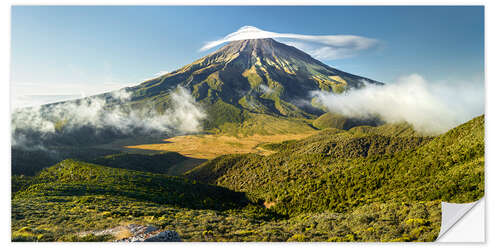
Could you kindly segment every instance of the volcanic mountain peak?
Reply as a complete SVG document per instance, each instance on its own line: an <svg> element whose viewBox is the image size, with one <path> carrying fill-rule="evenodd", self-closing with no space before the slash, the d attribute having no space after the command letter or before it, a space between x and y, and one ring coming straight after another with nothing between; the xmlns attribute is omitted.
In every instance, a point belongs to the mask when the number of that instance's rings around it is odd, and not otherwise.
<svg viewBox="0 0 500 250"><path fill-rule="evenodd" d="M145 82L135 87L129 88L135 101L143 100L157 107L166 107L169 93L178 86L186 87L197 101L210 109L215 105L223 105L223 110L232 109L234 113L249 112L291 117L306 117L311 118L323 113L313 102L311 91L343 92L351 88L358 88L368 84L382 84L376 81L344 72L331 67L313 58L306 53L294 47L266 38L234 41L229 43L210 54L192 63L170 73Z"/></svg>
<svg viewBox="0 0 500 250"><path fill-rule="evenodd" d="M231 42L221 48L210 55L208 57L212 55L233 55L237 54L242 55L250 55L254 57L276 57L287 58L294 57L297 59L303 60L311 63L314 59L306 53L299 50L294 47L278 42L271 38L264 38L262 39L258 39L240 40Z"/></svg>
<svg viewBox="0 0 500 250"><path fill-rule="evenodd" d="M238 64L245 69L249 69L253 66L260 68L265 67L270 67L288 74L294 74L299 70L305 66L309 68L329 68L331 74L336 74L340 72L328 66L313 58L306 53L294 47L276 41L270 38L254 39L233 41L227 44L216 51L206 56L195 62L205 65L217 63L227 64L231 63Z"/></svg>
<svg viewBox="0 0 500 250"><path fill-rule="evenodd" d="M270 38L232 41L216 51L194 62L168 74L141 84L141 88L153 86L164 88L180 85L188 86L192 92L197 85L205 81L210 87L214 88L213 80L221 81L224 85L228 84L227 80L231 81L231 85L237 84L236 88L242 90L257 89L262 83L270 88L277 87L273 85L282 85L286 82L293 83L293 87L308 91L319 90L339 92L352 87L357 88L362 86L366 83L380 84L379 82L347 73L333 68L313 58L306 53L294 47L280 43ZM215 84L220 88L220 84Z"/></svg>

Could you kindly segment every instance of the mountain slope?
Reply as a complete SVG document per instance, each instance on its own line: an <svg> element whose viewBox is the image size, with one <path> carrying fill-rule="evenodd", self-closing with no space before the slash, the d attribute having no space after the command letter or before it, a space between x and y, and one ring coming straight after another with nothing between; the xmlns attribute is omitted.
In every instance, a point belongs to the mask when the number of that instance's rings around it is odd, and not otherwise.
<svg viewBox="0 0 500 250"><path fill-rule="evenodd" d="M288 142L276 147L278 152L269 156L261 156L252 154L223 156L207 162L185 174L190 178L226 187L232 190L246 192L252 200L273 203L273 210L286 214L295 214L314 211L320 212L327 210L338 212L344 212L360 205L376 201L389 201L395 199L405 201L426 201L441 200L451 202L470 202L478 199L484 195L484 116L480 116L433 139L423 137L403 136L388 137L382 135L386 132L372 130L364 134L354 128L350 131L332 129L299 141ZM394 128L383 127L390 130Z"/></svg>
<svg viewBox="0 0 500 250"><path fill-rule="evenodd" d="M370 126L377 126L380 122L375 119L371 120L372 119L367 119L363 120L363 119L350 118L339 114L336 114L329 112L320 116L311 123L315 128L322 129L328 128L349 129L353 127L365 125Z"/></svg>
<svg viewBox="0 0 500 250"><path fill-rule="evenodd" d="M196 61L177 70L128 89L133 92L133 100L137 103L142 103L144 99L154 103L156 107L168 106L166 98L157 98L161 96L167 96L169 92L178 86L182 86L190 90L197 101L203 104L209 114L209 127L215 127L226 122L240 122L248 118L250 112L290 117L312 118L324 112L314 106L310 92L320 90L334 92L341 92L350 88L358 88L368 84L383 84L372 80L347 73L333 68L324 64L305 53L293 47L277 42L272 39L253 39L232 42L212 53Z"/></svg>
<svg viewBox="0 0 500 250"><path fill-rule="evenodd" d="M15 193L14 198L72 196L107 195L154 202L160 204L198 209L205 208L220 210L242 207L248 204L244 194L228 190L225 188L202 184L181 178L151 173L102 166L68 159L43 170L36 176L29 179L14 178L12 188Z"/></svg>

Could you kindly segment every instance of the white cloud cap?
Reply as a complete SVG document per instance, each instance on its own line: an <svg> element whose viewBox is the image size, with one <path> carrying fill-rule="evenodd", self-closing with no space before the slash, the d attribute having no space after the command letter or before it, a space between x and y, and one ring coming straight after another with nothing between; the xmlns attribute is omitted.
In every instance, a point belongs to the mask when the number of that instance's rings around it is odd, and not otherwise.
<svg viewBox="0 0 500 250"><path fill-rule="evenodd" d="M288 33L279 33L262 30L256 27L250 26L243 26L235 32L229 34L223 38L218 40L207 42L199 51L204 51L212 48L227 42L250 39L275 38L281 42L298 48L308 53L312 56L318 59L340 59L354 56L361 52L373 49L379 47L380 43L379 41L375 39L352 35L307 35Z"/></svg>

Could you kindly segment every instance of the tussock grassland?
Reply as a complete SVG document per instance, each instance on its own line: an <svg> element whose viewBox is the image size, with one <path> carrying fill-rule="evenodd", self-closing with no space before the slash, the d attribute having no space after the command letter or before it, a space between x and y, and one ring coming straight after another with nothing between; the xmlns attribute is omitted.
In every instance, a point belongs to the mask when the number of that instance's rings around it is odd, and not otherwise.
<svg viewBox="0 0 500 250"><path fill-rule="evenodd" d="M126 146L126 148L161 151L167 151L176 152L188 157L203 159L212 159L219 156L227 154L236 154L255 153L263 155L270 155L273 151L259 147L260 144L267 143L277 143L289 140L301 140L318 132L316 130L304 133L296 134L286 134L264 135L256 134L249 136L239 137L224 135L195 135L179 136L163 140L165 143Z"/></svg>

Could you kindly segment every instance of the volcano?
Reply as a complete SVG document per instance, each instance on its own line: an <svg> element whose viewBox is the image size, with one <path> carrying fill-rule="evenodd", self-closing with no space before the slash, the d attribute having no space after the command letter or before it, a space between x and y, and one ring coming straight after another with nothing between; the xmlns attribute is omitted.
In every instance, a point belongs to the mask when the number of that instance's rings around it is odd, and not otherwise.
<svg viewBox="0 0 500 250"><path fill-rule="evenodd" d="M315 59L306 53L294 47L266 38L235 41L227 44L216 51L192 63L172 72L147 81L126 90L133 92L132 101L138 103L146 101L160 110L168 105L168 94L178 86L188 89L196 100L208 110L211 128L225 122L232 122L232 116L227 119L219 119L221 114L229 110L232 114L241 113L251 113L264 114L282 117L313 118L324 113L310 94L311 91L323 91L339 93L355 88L360 88L368 84L383 84L377 81L344 72L329 66Z"/></svg>

